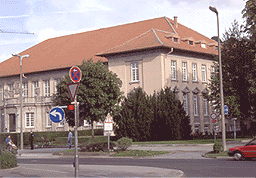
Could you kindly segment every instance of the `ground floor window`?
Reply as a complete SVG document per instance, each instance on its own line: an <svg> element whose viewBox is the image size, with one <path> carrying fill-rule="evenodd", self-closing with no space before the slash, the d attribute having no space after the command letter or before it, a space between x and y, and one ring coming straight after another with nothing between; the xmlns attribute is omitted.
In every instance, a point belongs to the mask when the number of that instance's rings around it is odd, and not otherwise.
<svg viewBox="0 0 256 178"><path fill-rule="evenodd" d="M34 127L34 113L32 112L30 113L26 113L26 127Z"/></svg>

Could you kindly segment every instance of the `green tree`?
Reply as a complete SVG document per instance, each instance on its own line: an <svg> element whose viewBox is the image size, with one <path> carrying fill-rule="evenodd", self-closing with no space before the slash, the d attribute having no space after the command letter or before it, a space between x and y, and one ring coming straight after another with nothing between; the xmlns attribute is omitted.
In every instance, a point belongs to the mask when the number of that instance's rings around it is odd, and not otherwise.
<svg viewBox="0 0 256 178"><path fill-rule="evenodd" d="M255 107L254 101L255 95L251 89L255 87L253 87L253 82L251 82L255 76L253 69L255 65L254 55L251 51L250 38L244 31L244 26L240 25L235 21L230 29L223 34L222 55L222 67L224 102L229 108L229 115L225 117L229 119L236 117L240 118L242 131L244 131L245 127L243 128L243 122L251 119L252 114L251 109ZM212 77L211 82L208 86L210 91L209 99L216 107L217 112L220 113L220 103L219 66L216 61L215 64L216 74Z"/></svg>
<svg viewBox="0 0 256 178"><path fill-rule="evenodd" d="M122 93L120 89L122 84L121 80L112 72L108 70L106 65L104 65L102 61L94 62L91 59L87 61L83 61L83 65L79 66L82 72L82 76L77 93L77 101L80 103L79 110L83 111L79 117L85 119L89 122L92 127L92 139L94 140L93 122L103 121L106 116L109 112L112 116L118 113L119 109L119 104L122 99ZM57 85L57 93L54 97L53 101L55 105L69 105L71 101L68 91L67 84L71 82L68 75ZM71 114L66 110L66 119L69 121L73 119Z"/></svg>
<svg viewBox="0 0 256 178"><path fill-rule="evenodd" d="M133 139L133 141L145 141L149 139L150 137L150 132L151 112L148 98L145 92L143 92L142 88L136 88L136 89L129 92L127 98L122 102L121 107L122 108L120 114L115 118L114 119L119 127L116 131L118 138L124 137L128 137Z"/></svg>
<svg viewBox="0 0 256 178"><path fill-rule="evenodd" d="M184 139L188 139L191 133L191 129L189 116L186 116L186 113L179 99L178 100L173 92L172 92L170 87L166 87L165 89L161 89L157 94L155 92L151 97L151 101L153 109L154 115L154 119L151 125L152 130L151 128L153 134L151 138L155 140L171 140Z"/></svg>

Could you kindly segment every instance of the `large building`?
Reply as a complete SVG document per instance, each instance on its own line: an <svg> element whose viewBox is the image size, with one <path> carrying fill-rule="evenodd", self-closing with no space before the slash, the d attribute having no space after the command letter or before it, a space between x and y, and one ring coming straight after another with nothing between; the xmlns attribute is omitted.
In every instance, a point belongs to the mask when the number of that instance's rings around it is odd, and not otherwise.
<svg viewBox="0 0 256 178"><path fill-rule="evenodd" d="M52 107L52 97L56 90L56 85L61 78L68 74L70 67L74 65L81 65L83 60L87 60L91 58L95 61L101 60L108 64L108 69L116 73L123 83L121 90L122 90L126 96L129 91L137 87L142 87L144 91L150 94L167 86L171 87L183 104L186 111L190 117L193 131L212 131L213 127L211 121L210 116L212 109L206 97L208 91L206 86L209 81L210 77L214 72L213 64L214 56L218 54L216 41L210 39L189 28L182 25L177 21L177 16L173 20L166 17L153 19L122 25L76 34L64 36L46 40L24 51L20 55L30 54L30 58L23 58L22 70L24 75L23 78L23 101L24 105L23 112L23 131L53 131L68 130L68 124L63 122L57 124L50 121L49 116L49 112ZM18 57L13 57L1 63L0 64L0 120L0 132L20 132L20 117L19 86L20 62ZM85 124L83 129L89 128L89 125ZM100 123L96 123L95 127L103 125Z"/></svg>

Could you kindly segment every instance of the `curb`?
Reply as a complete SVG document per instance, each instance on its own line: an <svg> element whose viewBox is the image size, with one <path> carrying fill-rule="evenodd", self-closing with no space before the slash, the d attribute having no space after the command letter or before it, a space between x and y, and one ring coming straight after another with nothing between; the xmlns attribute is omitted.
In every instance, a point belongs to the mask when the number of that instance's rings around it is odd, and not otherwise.
<svg viewBox="0 0 256 178"><path fill-rule="evenodd" d="M20 165L16 166L18 167L4 169L0 169L0 174L2 172L15 170L20 168Z"/></svg>

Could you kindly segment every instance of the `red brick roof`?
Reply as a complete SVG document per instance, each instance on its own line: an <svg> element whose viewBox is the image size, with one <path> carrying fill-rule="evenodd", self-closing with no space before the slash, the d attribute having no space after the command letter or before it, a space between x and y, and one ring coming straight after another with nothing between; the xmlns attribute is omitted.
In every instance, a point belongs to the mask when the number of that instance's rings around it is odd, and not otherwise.
<svg viewBox="0 0 256 178"><path fill-rule="evenodd" d="M63 68L68 68L74 65L81 65L83 60L87 60L93 57L94 61L101 60L105 62L108 60L104 57L96 56L98 54L107 54L142 49L161 46L172 47L192 51L211 54L218 54L213 45L211 48L207 44L216 42L178 23L178 29L174 25L173 20L165 17L153 19L132 23L106 28L70 35L49 39L42 42L20 53L19 55L29 54L30 58L23 58L23 73L30 73ZM20 71L19 66L19 57L13 57L1 63L0 64L0 77L14 75L18 75ZM191 46L182 41L180 43L174 43L168 35L172 35L173 34L177 35L181 38L179 39L191 37L196 41L202 40L206 42L207 50L197 44Z"/></svg>

